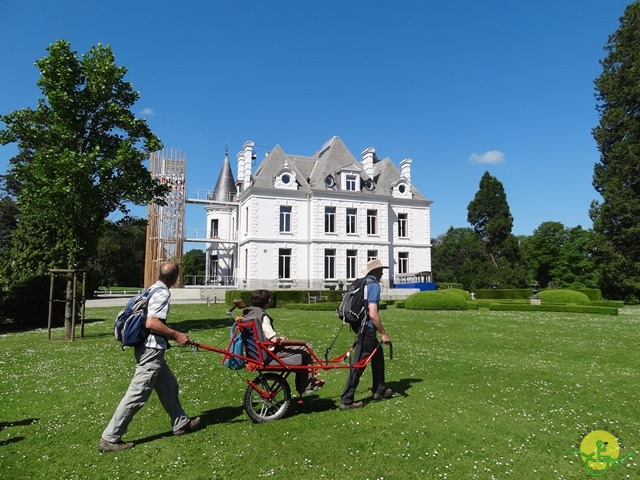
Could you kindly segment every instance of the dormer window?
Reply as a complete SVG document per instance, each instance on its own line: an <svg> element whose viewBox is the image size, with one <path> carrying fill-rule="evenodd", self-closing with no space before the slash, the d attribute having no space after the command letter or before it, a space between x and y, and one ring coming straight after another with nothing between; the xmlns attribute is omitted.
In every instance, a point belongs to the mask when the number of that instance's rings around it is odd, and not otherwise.
<svg viewBox="0 0 640 480"><path fill-rule="evenodd" d="M286 166L276 173L274 180L274 188L280 189L297 190L296 176L291 169Z"/></svg>
<svg viewBox="0 0 640 480"><path fill-rule="evenodd" d="M332 175L327 175L325 178L324 182L327 187L329 188L333 188L335 185L335 181Z"/></svg>
<svg viewBox="0 0 640 480"><path fill-rule="evenodd" d="M392 184L391 190L392 196L396 198L412 198L410 186L404 179L401 179L393 185Z"/></svg>
<svg viewBox="0 0 640 480"><path fill-rule="evenodd" d="M371 191L374 189L375 185L372 179L371 180L370 178L365 180L364 185L367 190Z"/></svg>
<svg viewBox="0 0 640 480"><path fill-rule="evenodd" d="M338 170L337 173L339 175L340 185L340 190L348 192L360 192L363 186L363 182L361 178L362 173L362 169L356 165L348 165Z"/></svg>
<svg viewBox="0 0 640 480"><path fill-rule="evenodd" d="M358 180L358 176L354 174L346 174L345 179L345 190L350 191L357 191Z"/></svg>

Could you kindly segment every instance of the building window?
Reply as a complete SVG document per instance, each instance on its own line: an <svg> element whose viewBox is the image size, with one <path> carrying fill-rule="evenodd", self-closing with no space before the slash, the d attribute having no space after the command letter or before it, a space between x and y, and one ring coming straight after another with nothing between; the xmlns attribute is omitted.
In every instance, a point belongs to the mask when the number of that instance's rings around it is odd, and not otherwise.
<svg viewBox="0 0 640 480"><path fill-rule="evenodd" d="M247 206L245 209L245 234L248 234L249 230L249 209Z"/></svg>
<svg viewBox="0 0 640 480"><path fill-rule="evenodd" d="M370 235L377 235L377 210L367 210L367 234Z"/></svg>
<svg viewBox="0 0 640 480"><path fill-rule="evenodd" d="M378 259L378 251L376 250L368 250L367 253L367 262Z"/></svg>
<svg viewBox="0 0 640 480"><path fill-rule="evenodd" d="M357 262L357 250L347 250L346 255L347 253L346 262L347 260L346 267L346 275L348 279L355 279L357 276L356 268Z"/></svg>
<svg viewBox="0 0 640 480"><path fill-rule="evenodd" d="M329 175L324 179L325 184L328 188L332 188L335 184L335 182L333 176Z"/></svg>
<svg viewBox="0 0 640 480"><path fill-rule="evenodd" d="M335 279L335 271L336 249L325 249L324 258L324 279Z"/></svg>
<svg viewBox="0 0 640 480"><path fill-rule="evenodd" d="M292 206L280 206L280 232L291 232L291 218Z"/></svg>
<svg viewBox="0 0 640 480"><path fill-rule="evenodd" d="M213 219L211 220L210 231L210 238L219 238L219 220L217 219Z"/></svg>
<svg viewBox="0 0 640 480"><path fill-rule="evenodd" d="M287 279L291 278L291 249L279 249L279 264L278 279Z"/></svg>
<svg viewBox="0 0 640 480"><path fill-rule="evenodd" d="M406 213L402 213L398 214L398 237L401 238L407 238L408 236L408 214Z"/></svg>
<svg viewBox="0 0 640 480"><path fill-rule="evenodd" d="M401 274L405 274L410 272L408 272L409 262L409 253L407 252L399 252L398 265L398 273Z"/></svg>
<svg viewBox="0 0 640 480"><path fill-rule="evenodd" d="M357 176L353 174L347 174L345 180L345 189L348 191L356 191L357 183Z"/></svg>
<svg viewBox="0 0 640 480"><path fill-rule="evenodd" d="M357 210L354 208L346 208L346 234L353 234L357 233L357 228L356 230L357 222Z"/></svg>
<svg viewBox="0 0 640 480"><path fill-rule="evenodd" d="M336 207L325 207L325 233L335 233L335 225L336 211Z"/></svg>

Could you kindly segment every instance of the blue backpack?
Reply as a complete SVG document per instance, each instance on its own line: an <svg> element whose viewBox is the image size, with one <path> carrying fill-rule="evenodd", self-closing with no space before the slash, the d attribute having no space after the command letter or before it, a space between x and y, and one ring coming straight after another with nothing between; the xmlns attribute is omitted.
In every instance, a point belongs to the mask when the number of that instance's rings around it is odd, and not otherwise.
<svg viewBox="0 0 640 480"><path fill-rule="evenodd" d="M148 301L151 296L158 289L147 288L137 295L131 298L124 309L117 315L114 330L114 336L122 345L122 350L126 346L134 346L143 344L150 332L145 326L146 322Z"/></svg>
<svg viewBox="0 0 640 480"><path fill-rule="evenodd" d="M231 325L230 338L232 338L230 349L230 353L237 355L243 355L243 341L242 336L240 331L237 331L234 337L235 325ZM230 356L224 361L224 365L233 370L240 370L245 368L245 360L235 357Z"/></svg>

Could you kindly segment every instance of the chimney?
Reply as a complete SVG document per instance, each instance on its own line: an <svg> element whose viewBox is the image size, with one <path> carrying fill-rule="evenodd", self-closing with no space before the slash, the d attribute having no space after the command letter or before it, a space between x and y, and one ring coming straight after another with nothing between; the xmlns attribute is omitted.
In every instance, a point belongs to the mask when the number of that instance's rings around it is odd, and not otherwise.
<svg viewBox="0 0 640 480"><path fill-rule="evenodd" d="M375 148L370 147L365 149L361 154L363 161L363 167L365 172L369 177L373 176L374 171L373 158L374 160Z"/></svg>
<svg viewBox="0 0 640 480"><path fill-rule="evenodd" d="M244 190L250 186L251 182L252 162L254 158L254 154L253 150L254 142L252 141L247 141L244 145L244 172L242 172L242 176L244 184Z"/></svg>
<svg viewBox="0 0 640 480"><path fill-rule="evenodd" d="M244 151L240 151L237 155L238 169L236 178L237 178L236 184L239 192L243 191L243 181L245 165L244 164Z"/></svg>
<svg viewBox="0 0 640 480"><path fill-rule="evenodd" d="M411 182L411 170L410 166L413 160L409 158L405 158L401 163L400 161L401 171L401 176L405 178L410 184Z"/></svg>

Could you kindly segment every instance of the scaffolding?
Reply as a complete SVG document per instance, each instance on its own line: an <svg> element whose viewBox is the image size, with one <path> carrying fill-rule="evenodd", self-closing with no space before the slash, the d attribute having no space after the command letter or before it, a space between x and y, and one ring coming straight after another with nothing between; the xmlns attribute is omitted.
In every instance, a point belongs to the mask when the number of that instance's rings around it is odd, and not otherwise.
<svg viewBox="0 0 640 480"><path fill-rule="evenodd" d="M151 175L162 183L170 185L171 189L164 199L167 205L160 205L153 203L148 206L147 240L145 258L145 286L153 284L157 279L159 268L162 263L170 261L178 264L182 268L184 233L185 201L186 185L186 155L179 150L171 149L166 149L151 153L150 160ZM182 275L175 286L182 287Z"/></svg>

